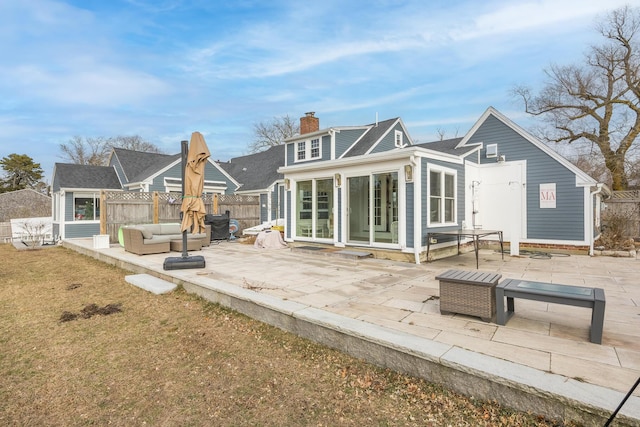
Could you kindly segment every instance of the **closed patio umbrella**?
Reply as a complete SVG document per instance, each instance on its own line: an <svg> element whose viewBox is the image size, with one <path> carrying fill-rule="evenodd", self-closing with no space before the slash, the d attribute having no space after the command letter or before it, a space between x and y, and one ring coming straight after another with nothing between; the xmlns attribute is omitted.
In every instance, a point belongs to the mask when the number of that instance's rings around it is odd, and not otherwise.
<svg viewBox="0 0 640 427"><path fill-rule="evenodd" d="M183 199L181 207L182 216L181 230L194 233L200 233L205 231L204 218L206 214L205 206L201 196L203 191L205 166L210 153L203 136L200 132L192 132L184 174L184 180Z"/></svg>
<svg viewBox="0 0 640 427"><path fill-rule="evenodd" d="M164 270L186 269L193 268L205 268L206 264L204 257L200 255L196 256L189 256L187 252L187 232L198 233L205 231L204 217L206 212L202 196L204 184L204 175L206 163L210 153L202 135L198 132L193 132L189 146L187 148L187 141L182 141L182 176L183 200L181 205L182 219L181 225L183 249L182 257L166 257L163 266Z"/></svg>

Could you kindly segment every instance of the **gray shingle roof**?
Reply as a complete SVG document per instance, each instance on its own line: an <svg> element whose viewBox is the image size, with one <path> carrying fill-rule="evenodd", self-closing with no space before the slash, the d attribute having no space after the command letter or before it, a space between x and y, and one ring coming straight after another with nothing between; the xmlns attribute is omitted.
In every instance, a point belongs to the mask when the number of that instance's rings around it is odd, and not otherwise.
<svg viewBox="0 0 640 427"><path fill-rule="evenodd" d="M180 153L172 155L135 151L119 148L113 148L113 154L117 159L122 168L128 183L142 181L182 157Z"/></svg>
<svg viewBox="0 0 640 427"><path fill-rule="evenodd" d="M415 144L414 147L419 147L443 153L457 155L461 155L476 148L474 147L466 146L464 147L456 148L457 144L464 138L455 138L444 140L431 142L427 143Z"/></svg>
<svg viewBox="0 0 640 427"><path fill-rule="evenodd" d="M60 188L77 188L100 189L121 189L122 187L115 171L114 167L104 166L96 166L75 164L55 163L54 167L57 183Z"/></svg>
<svg viewBox="0 0 640 427"><path fill-rule="evenodd" d="M277 172L279 167L284 166L285 160L285 145L280 145L272 147L265 151L249 155L233 158L226 162L217 163L237 181L243 185L237 191L247 191L264 189L273 184L276 180L283 179L283 174Z"/></svg>
<svg viewBox="0 0 640 427"><path fill-rule="evenodd" d="M376 123L368 125L369 128L361 139L342 156L344 157L352 157L366 154L369 149L388 131L390 127L394 125L399 118L393 118Z"/></svg>

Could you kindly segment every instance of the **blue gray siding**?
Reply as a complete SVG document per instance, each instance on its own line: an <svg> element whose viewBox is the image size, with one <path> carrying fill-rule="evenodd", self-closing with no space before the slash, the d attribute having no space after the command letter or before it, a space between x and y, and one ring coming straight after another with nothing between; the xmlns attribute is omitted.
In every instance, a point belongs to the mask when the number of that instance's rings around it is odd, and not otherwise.
<svg viewBox="0 0 640 427"><path fill-rule="evenodd" d="M259 195L260 205L260 223L266 222L268 219L268 196L266 193L262 193Z"/></svg>
<svg viewBox="0 0 640 427"><path fill-rule="evenodd" d="M479 163L478 152L473 152L473 153L468 155L464 157L464 160L470 163L477 164ZM483 151L482 156L486 155L485 154Z"/></svg>
<svg viewBox="0 0 640 427"><path fill-rule="evenodd" d="M120 162L116 161L116 156L112 156L109 166L113 166L116 173L122 184L124 184L128 183L128 180L124 173L124 172L121 166Z"/></svg>
<svg viewBox="0 0 640 427"><path fill-rule="evenodd" d="M575 185L576 178L575 174L550 156L532 144L512 129L494 117L490 115L468 142L483 142L485 146L489 144L498 144L498 154L505 155L507 161L520 160L526 160L526 166L527 239L566 240L584 240L584 189ZM539 185L545 183L556 183L557 200L555 209L539 209ZM495 158L486 159L484 147L481 153L481 163L496 162Z"/></svg>
<svg viewBox="0 0 640 427"><path fill-rule="evenodd" d="M406 183L406 211L405 215L406 221L406 242L408 248L414 248L414 213L415 209L414 204L414 183Z"/></svg>
<svg viewBox="0 0 640 427"><path fill-rule="evenodd" d="M331 160L331 137L328 135L322 137L321 147L322 151L322 160Z"/></svg>
<svg viewBox="0 0 640 427"><path fill-rule="evenodd" d="M290 166L294 164L295 162L295 143L288 143L285 148L286 164Z"/></svg>
<svg viewBox="0 0 640 427"><path fill-rule="evenodd" d="M64 199L65 209L65 215L64 219L61 220L65 221L73 221L75 215L73 201L74 203L74 193L72 192L67 192L65 195Z"/></svg>
<svg viewBox="0 0 640 427"><path fill-rule="evenodd" d="M278 216L278 186L276 186L278 185L274 186L271 192L271 203L270 216L272 220L275 220Z"/></svg>
<svg viewBox="0 0 640 427"><path fill-rule="evenodd" d="M171 178L181 180L182 178L182 165L180 162L170 168L160 175L159 175L154 178L152 183L149 187L150 192L156 191L161 192L165 192L164 178Z"/></svg>
<svg viewBox="0 0 640 427"><path fill-rule="evenodd" d="M64 225L65 233L65 238L79 238L91 236L100 234L100 224L95 222L89 223L82 221L77 221L77 222L66 224Z"/></svg>
<svg viewBox="0 0 640 427"><path fill-rule="evenodd" d="M397 123L396 126L387 133L374 148L370 153L375 153L387 151L395 149L395 131L397 130L403 132L403 141L406 145L409 140L408 136L404 132L400 123Z"/></svg>
<svg viewBox="0 0 640 427"><path fill-rule="evenodd" d="M284 204L285 196L285 190L283 186L278 186L278 191L279 197L278 195L279 205L279 214L278 218L284 218L285 216L285 202Z"/></svg>
<svg viewBox="0 0 640 427"><path fill-rule="evenodd" d="M359 129L357 130L343 130L335 133L335 153L336 159L343 155L364 132L364 129Z"/></svg>
<svg viewBox="0 0 640 427"><path fill-rule="evenodd" d="M164 173L154 178L152 183L149 188L150 192L156 191L165 192L164 178L171 178L181 180L182 178L182 164L178 163L164 172ZM205 181L214 181L225 182L227 187L225 193L226 194L233 194L235 189L235 184L231 181L217 168L215 166L208 162L205 168Z"/></svg>

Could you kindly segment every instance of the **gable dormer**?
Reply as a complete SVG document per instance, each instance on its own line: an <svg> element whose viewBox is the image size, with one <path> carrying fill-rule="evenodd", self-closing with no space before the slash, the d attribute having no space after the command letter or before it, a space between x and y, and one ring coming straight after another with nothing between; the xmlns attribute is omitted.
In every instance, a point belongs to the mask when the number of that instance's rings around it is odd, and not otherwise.
<svg viewBox="0 0 640 427"><path fill-rule="evenodd" d="M302 164L306 162L325 160L331 160L331 137L330 130L319 130L319 121L314 112L307 112L304 116L300 118L300 135L286 139L284 142L286 146L285 154L286 165Z"/></svg>

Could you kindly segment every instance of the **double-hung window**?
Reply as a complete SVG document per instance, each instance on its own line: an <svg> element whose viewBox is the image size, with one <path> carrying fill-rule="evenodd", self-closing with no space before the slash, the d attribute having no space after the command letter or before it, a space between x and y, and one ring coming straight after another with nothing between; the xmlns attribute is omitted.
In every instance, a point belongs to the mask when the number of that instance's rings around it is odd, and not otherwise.
<svg viewBox="0 0 640 427"><path fill-rule="evenodd" d="M447 224L452 224L456 222L456 172L449 169L441 169L431 168L429 171L429 219L430 225Z"/></svg>
<svg viewBox="0 0 640 427"><path fill-rule="evenodd" d="M301 141L297 143L297 159L298 161L305 160L306 158L306 141Z"/></svg>
<svg viewBox="0 0 640 427"><path fill-rule="evenodd" d="M310 156L312 159L315 158L319 158L320 156L320 140L317 138L311 140L311 151Z"/></svg>
<svg viewBox="0 0 640 427"><path fill-rule="evenodd" d="M296 162L312 160L321 158L321 138L314 138L314 139L296 142Z"/></svg>

